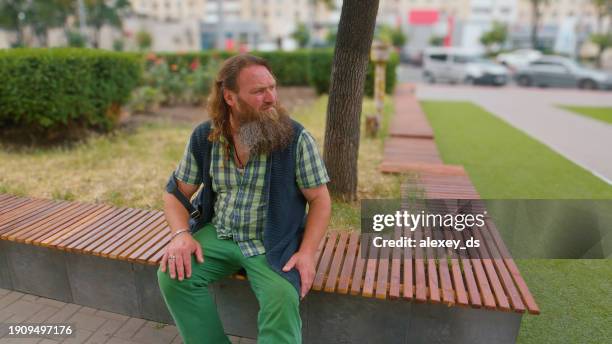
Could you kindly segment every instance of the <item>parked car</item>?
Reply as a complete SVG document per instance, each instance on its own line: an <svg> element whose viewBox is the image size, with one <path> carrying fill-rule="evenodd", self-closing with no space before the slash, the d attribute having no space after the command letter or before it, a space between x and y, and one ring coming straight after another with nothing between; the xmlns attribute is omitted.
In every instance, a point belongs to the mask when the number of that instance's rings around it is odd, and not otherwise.
<svg viewBox="0 0 612 344"><path fill-rule="evenodd" d="M458 48L440 47L425 49L423 60L423 76L426 81L432 83L440 81L444 81L452 83L485 84L502 85L506 84L510 79L508 70L503 66L492 61L483 58L475 52Z"/></svg>
<svg viewBox="0 0 612 344"><path fill-rule="evenodd" d="M515 74L515 79L520 86L561 87L576 87L584 89L612 89L612 74L606 73L602 71L585 67L571 59L559 56L543 56L543 57L529 64L527 67L520 70Z"/></svg>
<svg viewBox="0 0 612 344"><path fill-rule="evenodd" d="M542 57L542 53L540 51L531 49L519 49L514 51L506 53L502 53L497 56L496 60L500 63L511 69L513 71L523 68L527 67L530 63Z"/></svg>

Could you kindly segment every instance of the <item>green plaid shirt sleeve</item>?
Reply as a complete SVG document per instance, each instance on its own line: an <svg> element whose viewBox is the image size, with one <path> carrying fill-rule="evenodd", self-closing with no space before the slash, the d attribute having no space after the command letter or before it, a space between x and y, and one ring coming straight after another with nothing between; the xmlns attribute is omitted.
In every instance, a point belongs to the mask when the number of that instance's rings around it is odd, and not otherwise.
<svg viewBox="0 0 612 344"><path fill-rule="evenodd" d="M191 142L189 141L186 145L184 151L183 156L180 162L175 171L175 174L178 179L186 183L196 185L200 185L202 181L201 173L199 173L198 167L194 156L191 150Z"/></svg>
<svg viewBox="0 0 612 344"><path fill-rule="evenodd" d="M326 168L320 154L315 140L310 133L303 129L298 140L296 154L296 179L299 188L313 188L326 183L330 181Z"/></svg>

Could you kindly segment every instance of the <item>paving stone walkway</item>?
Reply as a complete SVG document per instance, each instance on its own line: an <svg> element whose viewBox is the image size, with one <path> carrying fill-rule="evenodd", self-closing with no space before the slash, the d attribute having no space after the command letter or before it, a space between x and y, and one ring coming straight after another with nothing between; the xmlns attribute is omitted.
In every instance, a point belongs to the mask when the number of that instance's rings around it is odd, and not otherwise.
<svg viewBox="0 0 612 344"><path fill-rule="evenodd" d="M82 343L91 344L168 344L183 343L175 326L131 317L124 315L45 298L6 289L0 289L0 324L19 324L23 325L39 323L44 324L69 323L73 324L75 336L62 338L42 335L35 338L16 338L6 333L0 333L0 344L51 344L55 343L78 344ZM256 344L253 339L229 336L233 344Z"/></svg>

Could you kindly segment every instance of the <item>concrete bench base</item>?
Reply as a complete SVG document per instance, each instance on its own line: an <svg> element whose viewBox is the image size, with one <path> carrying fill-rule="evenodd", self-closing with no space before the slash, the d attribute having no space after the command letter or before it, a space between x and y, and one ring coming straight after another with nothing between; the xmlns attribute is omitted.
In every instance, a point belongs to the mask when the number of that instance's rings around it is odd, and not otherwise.
<svg viewBox="0 0 612 344"><path fill-rule="evenodd" d="M301 312L303 323L303 338L306 343L514 343L519 331L522 314L460 307L451 307L441 304L417 303L400 300L380 300L372 298L312 291L301 304ZM5 288L128 315L166 323L173 323L162 298L157 283L156 266L137 264L88 255L77 254L36 246L0 240L0 288ZM255 338L257 333L256 321L258 305L247 281L227 279L214 284L211 288L227 333L243 337Z"/></svg>

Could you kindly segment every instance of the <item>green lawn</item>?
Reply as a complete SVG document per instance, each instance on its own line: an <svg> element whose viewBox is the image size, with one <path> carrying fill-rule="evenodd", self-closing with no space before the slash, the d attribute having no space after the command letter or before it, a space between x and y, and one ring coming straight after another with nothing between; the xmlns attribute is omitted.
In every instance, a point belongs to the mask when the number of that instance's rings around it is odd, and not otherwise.
<svg viewBox="0 0 612 344"><path fill-rule="evenodd" d="M22 147L18 149L0 144L0 192L29 197L105 203L115 206L162 210L162 196L169 173L177 166L194 125L175 122L168 118L159 121L146 121L131 130L122 129L108 135L93 135L83 142L70 147L64 146L49 148ZM367 138L363 132L359 152L359 174L358 193L360 198L388 198L399 197L400 176L379 174L378 166L382 158L383 142L393 110L393 102L388 98L385 104L382 130L377 138ZM310 105L296 108L292 116L306 127L315 138L321 151L323 150L327 96L321 96ZM333 212L330 229L358 230L360 225L360 202L343 202L336 200L333 204ZM364 99L362 121L366 122L365 115L375 112L373 99Z"/></svg>
<svg viewBox="0 0 612 344"><path fill-rule="evenodd" d="M473 183L483 198L512 199L612 199L612 187L592 175L542 144L471 103L463 102L453 102L423 101L422 106L434 130L437 145L445 163L464 165ZM524 315L518 343L601 343L609 341L612 335L609 317L612 310L612 260L568 260L516 259L517 263L543 314L536 316Z"/></svg>
<svg viewBox="0 0 612 344"><path fill-rule="evenodd" d="M560 107L578 114L586 116L605 122L612 124L612 107L594 107L576 106L560 105Z"/></svg>

